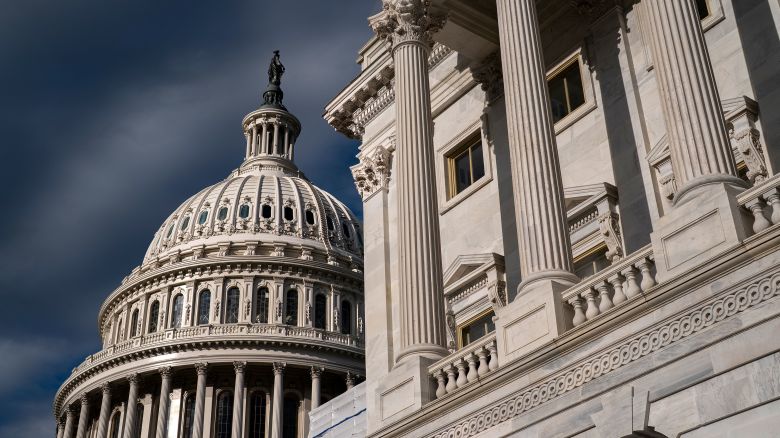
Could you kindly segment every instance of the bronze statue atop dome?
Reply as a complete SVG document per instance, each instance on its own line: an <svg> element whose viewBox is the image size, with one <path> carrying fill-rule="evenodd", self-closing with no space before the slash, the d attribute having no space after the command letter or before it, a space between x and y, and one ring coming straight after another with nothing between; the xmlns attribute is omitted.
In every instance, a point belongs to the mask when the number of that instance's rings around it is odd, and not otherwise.
<svg viewBox="0 0 780 438"><path fill-rule="evenodd" d="M280 60L279 50L274 50L274 55L269 66L268 70L269 84L280 86L281 82L281 78L285 71L285 67Z"/></svg>

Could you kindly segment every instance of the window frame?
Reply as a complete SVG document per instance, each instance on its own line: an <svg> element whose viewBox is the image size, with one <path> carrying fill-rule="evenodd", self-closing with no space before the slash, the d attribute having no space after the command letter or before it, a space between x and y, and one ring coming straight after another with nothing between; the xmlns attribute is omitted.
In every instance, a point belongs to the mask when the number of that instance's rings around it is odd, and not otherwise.
<svg viewBox="0 0 780 438"><path fill-rule="evenodd" d="M488 121L486 114L482 116L464 128L461 132L454 136L446 143L437 149L437 160L440 164L436 169L438 181L443 181L437 185L439 204L439 214L444 214L493 181L493 143L489 140ZM450 160L475 144L478 138L482 144L482 156L484 175L457 194L450 196L452 192L450 186L454 184L451 179Z"/></svg>
<svg viewBox="0 0 780 438"><path fill-rule="evenodd" d="M211 292L210 288L204 288L199 290L197 296L198 303L196 319L196 326L201 326L210 324L211 302ZM208 294L208 300L204 300L204 295ZM202 322L202 316L205 316L205 322ZM205 301L207 304L205 309L203 307ZM205 314L203 311L205 310Z"/></svg>
<svg viewBox="0 0 780 438"><path fill-rule="evenodd" d="M571 51L570 51L551 67L546 70L545 81L548 87L547 91L549 97L549 83L553 78L562 73L574 63L578 63L584 99L584 103L571 111L561 119L554 123L554 129L556 136L573 125L597 108L597 104L594 92L594 81L590 66L583 54L583 46L579 46ZM552 108L549 108L550 113L552 116Z"/></svg>
<svg viewBox="0 0 780 438"><path fill-rule="evenodd" d="M467 344L463 345L463 329L470 326L474 323L488 315L492 313L495 317L495 310L491 307L481 312L465 321L461 323L456 325L457 348L461 349L482 338L488 336L496 331L495 322L493 332L487 332L483 337L473 340Z"/></svg>

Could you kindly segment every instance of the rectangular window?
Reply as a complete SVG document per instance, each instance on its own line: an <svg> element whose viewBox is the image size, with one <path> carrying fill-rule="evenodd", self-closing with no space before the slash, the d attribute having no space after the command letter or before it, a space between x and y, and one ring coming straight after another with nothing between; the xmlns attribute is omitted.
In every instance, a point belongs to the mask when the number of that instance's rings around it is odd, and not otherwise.
<svg viewBox="0 0 780 438"><path fill-rule="evenodd" d="M494 312L490 310L458 328L459 347L462 348L479 339L495 331L495 325L493 321Z"/></svg>
<svg viewBox="0 0 780 438"><path fill-rule="evenodd" d="M554 122L558 122L578 108L585 104L585 95L581 72L579 57L575 57L570 63L566 64L548 77L548 84Z"/></svg>
<svg viewBox="0 0 780 438"><path fill-rule="evenodd" d="M483 155L481 138L472 139L464 149L459 149L457 153L448 158L449 176L449 197L451 198L460 193L477 181L485 175Z"/></svg>
<svg viewBox="0 0 780 438"><path fill-rule="evenodd" d="M696 0L696 4L697 10L700 20L704 20L706 18L710 16L711 12L709 5L709 0Z"/></svg>
<svg viewBox="0 0 780 438"><path fill-rule="evenodd" d="M576 275L583 279L593 275L610 266L610 262L606 257L606 247L600 247L595 251L579 257L574 260L574 269Z"/></svg>

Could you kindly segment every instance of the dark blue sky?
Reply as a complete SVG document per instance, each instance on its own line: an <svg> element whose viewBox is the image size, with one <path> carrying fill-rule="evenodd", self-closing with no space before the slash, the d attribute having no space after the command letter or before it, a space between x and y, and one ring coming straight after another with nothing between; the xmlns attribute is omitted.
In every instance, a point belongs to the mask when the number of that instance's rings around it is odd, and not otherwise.
<svg viewBox="0 0 780 438"><path fill-rule="evenodd" d="M279 49L288 73L284 76L285 104L303 122L303 132L296 146L296 162L313 182L343 200L359 214L360 203L347 167L356 161L357 145L334 132L321 118L323 106L357 73L356 52L371 35L365 18L380 9L378 0L316 0L193 2L174 1L0 0L0 183L3 207L0 211L0 294L2 305L0 340L0 437L43 437L55 434L50 400L61 382L84 357L100 348L95 318L102 301L141 260L152 237L166 216L181 202L200 189L224 178L243 159L244 141L240 123L243 116L259 105L272 50Z"/></svg>

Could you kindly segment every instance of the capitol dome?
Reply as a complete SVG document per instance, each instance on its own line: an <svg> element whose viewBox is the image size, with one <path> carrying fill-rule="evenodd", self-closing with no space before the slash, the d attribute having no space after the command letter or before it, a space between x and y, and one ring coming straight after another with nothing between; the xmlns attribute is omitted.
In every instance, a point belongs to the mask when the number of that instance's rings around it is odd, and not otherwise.
<svg viewBox="0 0 780 438"><path fill-rule="evenodd" d="M103 348L76 366L55 395L54 412L58 425L58 438L98 438L307 437L308 411L350 389L364 373L364 318L361 226L353 213L332 195L312 184L294 164L295 144L301 130L301 122L284 107L280 82L284 69L276 52L269 69L269 83L261 107L245 116L242 125L246 140L245 161L224 180L202 190L177 207L158 229L142 261L103 302L97 318Z"/></svg>

